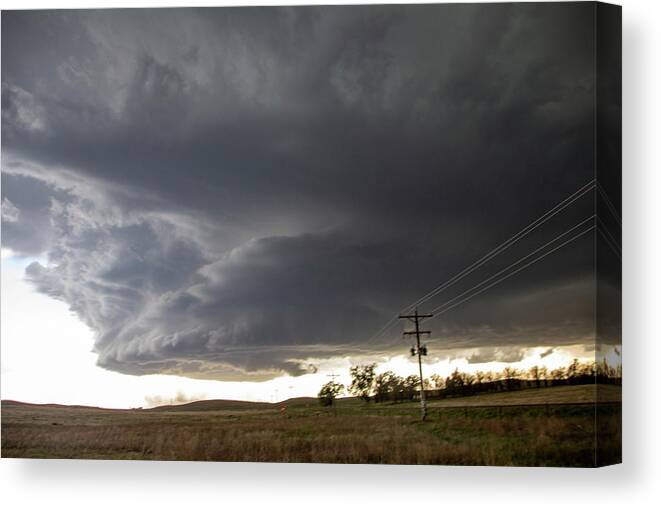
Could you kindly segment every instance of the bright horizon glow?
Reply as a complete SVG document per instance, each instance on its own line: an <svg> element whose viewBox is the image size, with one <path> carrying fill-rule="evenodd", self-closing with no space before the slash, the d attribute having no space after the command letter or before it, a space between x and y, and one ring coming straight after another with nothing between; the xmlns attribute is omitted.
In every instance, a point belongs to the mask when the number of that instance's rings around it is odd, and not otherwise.
<svg viewBox="0 0 661 507"><path fill-rule="evenodd" d="M323 384L330 380L329 374L338 374L337 381L348 386L350 382L349 369L356 361L346 356L319 361L319 371L297 377L283 376L262 382L201 380L169 375L132 376L106 370L96 365L97 355L92 352L93 332L68 309L67 304L36 292L24 278L25 267L39 258L18 257L6 249L2 249L1 282L1 329L2 337L1 398L33 403L53 403L86 405L110 408L130 408L208 399L225 399L274 402L301 396L315 396ZM588 361L594 357L583 345L567 347L556 347L552 353L541 359L542 346L528 349L523 359L515 363L496 362L472 364L464 357L453 359L428 358L433 362L423 364L425 379L435 373L447 377L455 368L470 373L480 370L497 372L508 366L525 370L536 364L552 369L569 364L575 358ZM375 357L378 373L391 370L402 377L418 373L417 361L403 354L390 357ZM615 351L609 351L608 362L619 363Z"/></svg>

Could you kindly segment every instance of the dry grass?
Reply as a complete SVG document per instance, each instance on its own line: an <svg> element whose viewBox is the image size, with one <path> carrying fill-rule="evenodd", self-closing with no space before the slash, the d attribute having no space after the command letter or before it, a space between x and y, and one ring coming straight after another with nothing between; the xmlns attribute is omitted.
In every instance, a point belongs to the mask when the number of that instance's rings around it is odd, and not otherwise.
<svg viewBox="0 0 661 507"><path fill-rule="evenodd" d="M595 415L593 406L554 407L551 413L539 408L508 408L506 416L487 408L433 410L427 423L419 423L415 404L400 404L386 411L358 405L340 409L337 416L314 405L292 406L284 417L277 409L191 412L144 411L108 411L80 408L61 408L3 404L2 441L2 457L244 461L419 464L595 466ZM600 409L600 463L617 462L620 455L619 407L610 405Z"/></svg>

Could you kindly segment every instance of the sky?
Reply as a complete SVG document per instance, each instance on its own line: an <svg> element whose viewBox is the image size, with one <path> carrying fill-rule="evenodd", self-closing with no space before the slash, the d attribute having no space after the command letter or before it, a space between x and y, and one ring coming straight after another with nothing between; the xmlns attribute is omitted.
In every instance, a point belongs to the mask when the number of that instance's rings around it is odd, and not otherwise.
<svg viewBox="0 0 661 507"><path fill-rule="evenodd" d="M331 372L345 375L350 365L374 360L401 373L416 371L399 323L377 333L396 313L475 261L594 178L594 41L592 7L579 4L527 4L54 11L2 12L2 398L133 407L160 400L212 397L270 400L315 393ZM475 298L430 321L428 372L564 361L595 354L595 236L590 232ZM434 309L593 215L594 194L588 193L502 254L421 306L421 312ZM617 300L617 281L605 279L599 290L606 302ZM598 345L613 351L621 337L606 330ZM42 385L47 371L55 381Z"/></svg>

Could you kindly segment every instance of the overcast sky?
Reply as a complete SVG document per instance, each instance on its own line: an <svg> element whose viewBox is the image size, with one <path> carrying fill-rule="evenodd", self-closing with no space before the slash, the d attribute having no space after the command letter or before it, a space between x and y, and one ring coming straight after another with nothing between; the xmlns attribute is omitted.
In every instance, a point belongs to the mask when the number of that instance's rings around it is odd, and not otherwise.
<svg viewBox="0 0 661 507"><path fill-rule="evenodd" d="M401 324L372 337L394 314L492 249L594 178L593 139L594 115L593 10L591 4L525 4L2 12L2 248L25 260L25 278L36 291L67 305L90 332L90 346L100 367L127 375L166 374L209 380L263 380L315 372L323 361L369 358L402 351ZM533 266L428 324L433 333L430 349L445 359L468 349L467 362L519 361L531 350L594 344L594 236L587 234ZM589 194L462 282L420 307L425 312L443 303L590 216L594 205ZM64 342L69 336L52 328L52 342Z"/></svg>

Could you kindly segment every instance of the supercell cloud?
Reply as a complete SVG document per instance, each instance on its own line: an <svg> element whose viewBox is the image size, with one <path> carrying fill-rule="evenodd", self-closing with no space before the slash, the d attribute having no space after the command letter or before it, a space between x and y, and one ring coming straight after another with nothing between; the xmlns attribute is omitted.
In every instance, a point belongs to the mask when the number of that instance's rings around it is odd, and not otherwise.
<svg viewBox="0 0 661 507"><path fill-rule="evenodd" d="M101 367L132 374L173 373L199 378L256 379L314 371L314 359L343 355L364 356L402 349L399 327L373 339L374 333L399 310L482 255L592 179L593 87L592 7L586 4L512 5L472 5L2 12L2 245L18 254L46 256L28 267L27 276L39 291L64 301L95 333L94 349ZM517 348L587 343L592 336L593 279L591 237L587 237L432 323L436 349L480 348L470 360L519 356ZM590 215L590 200L571 208L451 292L437 296L429 305L443 302Z"/></svg>

